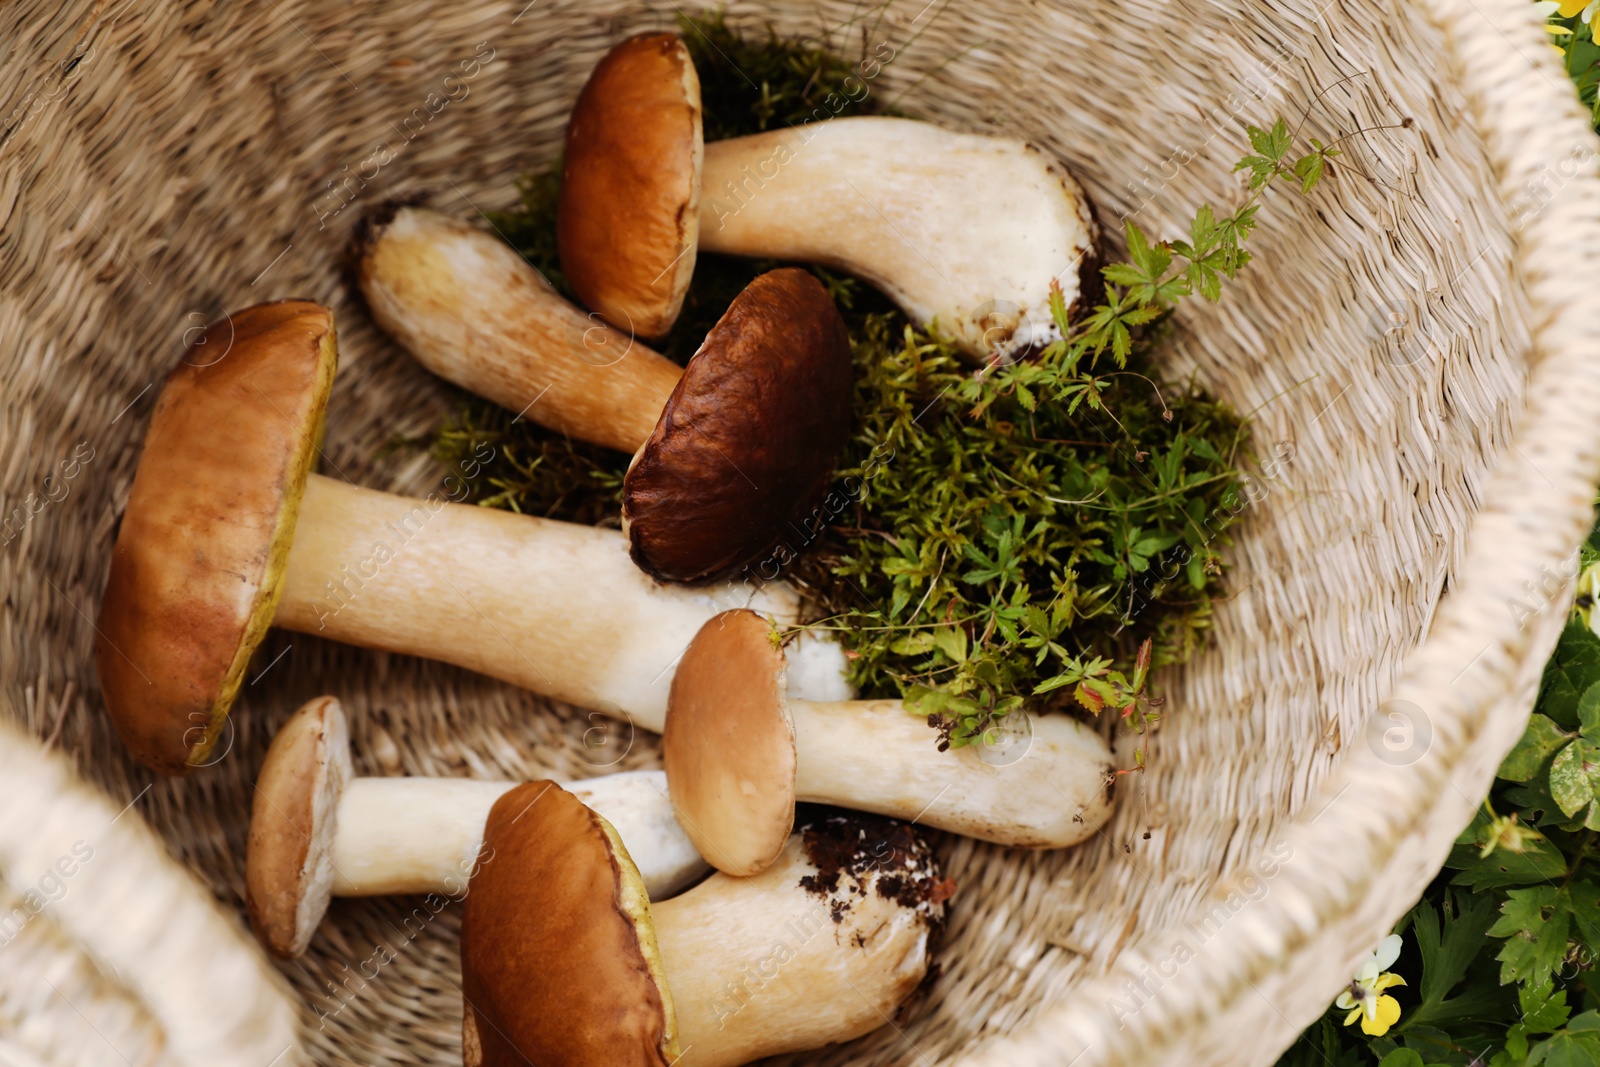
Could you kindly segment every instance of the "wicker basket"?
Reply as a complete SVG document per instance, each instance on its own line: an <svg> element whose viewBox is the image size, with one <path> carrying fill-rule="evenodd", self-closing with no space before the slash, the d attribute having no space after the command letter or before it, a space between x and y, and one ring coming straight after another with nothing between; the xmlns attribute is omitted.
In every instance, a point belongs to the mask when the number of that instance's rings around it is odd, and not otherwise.
<svg viewBox="0 0 1600 1067"><path fill-rule="evenodd" d="M1158 679L1171 698L1150 771L1124 788L1116 821L1098 841L1066 854L1022 855L947 837L939 847L961 889L936 991L901 1024L805 1063L1267 1064L1325 1005L1426 884L1524 723L1538 669L1555 639L1600 460L1600 331L1584 301L1600 266L1600 183L1584 118L1525 0L1041 4L1008 0L868 5L832 1L733 5L731 21L892 55L870 86L898 108L961 128L1001 130L1042 144L1080 174L1109 224L1131 212L1147 231L1171 235L1200 202L1237 203L1242 124L1298 113L1320 89L1304 132L1331 142L1362 126L1412 124L1350 138L1336 179L1308 201L1276 193L1265 207L1255 263L1220 305L1186 308L1171 373L1194 375L1255 419L1262 471L1232 551L1234 594L1218 613L1213 644L1187 668ZM0 87L0 356L4 511L25 507L0 556L0 695L6 715L68 752L86 777L122 802L152 783L116 744L95 689L92 621L156 385L199 326L227 308L297 294L336 306L344 351L327 437L327 464L359 484L424 494L442 475L414 451L384 451L395 435L424 433L449 409L449 393L376 332L340 271L340 251L361 210L387 197L420 193L461 217L512 201L512 175L552 159L576 90L603 49L628 33L672 24L671 2L394 3L20 0L0 11L6 75ZM596 774L591 719L462 671L274 632L253 668L215 764L183 781L155 781L136 808L229 910L239 911L252 779L273 730L301 699L334 690L351 710L359 770L377 774L520 776ZM299 997L304 1047L318 1063L459 1063L458 909L379 899L337 902L305 959L282 968ZM48 1062L121 1062L58 1011L22 1021L4 1003L0 1045ZM602 748L615 770L656 764L652 738ZM137 1063L180 1058L154 1036ZM332 190L352 174L366 183L349 205ZM8 982L21 958L0 947ZM380 943L399 958L374 968Z"/></svg>

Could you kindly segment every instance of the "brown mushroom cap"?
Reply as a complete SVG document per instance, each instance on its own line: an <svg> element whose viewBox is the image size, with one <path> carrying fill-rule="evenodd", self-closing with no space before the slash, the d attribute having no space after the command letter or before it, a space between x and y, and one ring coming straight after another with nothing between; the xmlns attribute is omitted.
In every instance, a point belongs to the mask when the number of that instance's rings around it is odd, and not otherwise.
<svg viewBox="0 0 1600 1067"><path fill-rule="evenodd" d="M772 641L769 621L753 611L738 609L718 614L704 625L687 649L673 678L663 741L665 766L681 823L699 852L724 873L746 877L767 868L782 851L793 826L796 796L796 748L786 699L785 654Z"/></svg>
<svg viewBox="0 0 1600 1067"><path fill-rule="evenodd" d="M556 230L562 269L581 301L616 327L650 340L666 335L678 315L694 269L698 239L698 210L703 147L699 80L685 45L674 33L646 33L623 41L602 59L581 91L568 125Z"/></svg>
<svg viewBox="0 0 1600 1067"><path fill-rule="evenodd" d="M653 928L644 884L613 827L574 796L550 782L532 782L507 791L491 809L484 834L485 858L471 879L464 907L461 952L464 1000L463 1042L465 1067L524 1067L528 1063L584 1067L665 1067L677 1058L675 1017Z"/></svg>
<svg viewBox="0 0 1600 1067"><path fill-rule="evenodd" d="M252 307L211 328L168 378L157 403L118 536L97 629L96 656L103 697L119 736L141 762L162 774L181 775L202 761L215 743L253 653L272 621L304 486L313 461L337 359L332 312L312 302L293 300Z"/></svg>
<svg viewBox="0 0 1600 1067"><path fill-rule="evenodd" d="M623 517L635 562L648 574L662 581L697 582L723 577L775 545L790 525L808 514L822 500L851 426L852 363L847 331L829 294L812 274L796 267L761 274L736 298L694 355L664 408L655 430L636 456L623 485Z"/></svg>
<svg viewBox="0 0 1600 1067"><path fill-rule="evenodd" d="M251 923L263 943L278 957L293 958L304 952L331 899L334 884L333 847L339 798L353 775L346 718L337 699L327 695L308 702L284 724L270 746L256 782L248 840L246 872L247 906Z"/></svg>

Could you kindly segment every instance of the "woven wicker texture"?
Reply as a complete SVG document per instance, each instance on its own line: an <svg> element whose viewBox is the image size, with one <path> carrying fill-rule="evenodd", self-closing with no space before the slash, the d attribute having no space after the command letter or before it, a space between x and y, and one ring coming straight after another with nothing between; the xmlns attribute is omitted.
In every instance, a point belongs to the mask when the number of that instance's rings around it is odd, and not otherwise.
<svg viewBox="0 0 1600 1067"><path fill-rule="evenodd" d="M1600 259L1600 182L1582 113L1523 0L1071 3L896 1L883 8L841 2L733 4L735 25L820 35L844 54L893 52L871 90L915 116L1032 139L1076 169L1112 231L1128 212L1152 233L1172 236L1200 203L1236 204L1244 125L1312 106L1304 135L1344 140L1345 166L1312 199L1270 195L1250 269L1220 305L1186 308L1171 363L1253 416L1264 465L1232 547L1234 591L1202 656L1158 680L1171 699L1148 774L1130 779L1108 831L1070 854L1023 855L946 837L939 850L960 887L935 993L898 1025L804 1063L1266 1064L1321 1010L1435 871L1525 720L1535 677L1558 628L1600 461L1600 337L1584 304ZM426 494L445 473L393 438L424 433L449 410L452 395L377 333L341 272L340 251L362 209L413 193L458 216L513 202L512 176L554 158L570 103L599 54L628 33L671 26L670 2L397 3L21 0L0 10L0 129L0 486L7 515L33 495L48 501L0 552L0 697L9 716L62 749L112 797L134 798L152 780L121 751L100 707L89 649L113 536L158 383L200 325L259 300L303 295L335 306L343 349L322 470L365 486ZM253 666L214 765L181 781L156 781L136 807L227 907L240 911L251 782L275 727L306 697L336 691L351 714L358 774L576 776L658 764L656 742L455 669L274 632ZM318 1063L459 1063L458 905L337 900L305 959L282 968L303 1002L303 1040ZM0 971L35 965L0 947Z"/></svg>

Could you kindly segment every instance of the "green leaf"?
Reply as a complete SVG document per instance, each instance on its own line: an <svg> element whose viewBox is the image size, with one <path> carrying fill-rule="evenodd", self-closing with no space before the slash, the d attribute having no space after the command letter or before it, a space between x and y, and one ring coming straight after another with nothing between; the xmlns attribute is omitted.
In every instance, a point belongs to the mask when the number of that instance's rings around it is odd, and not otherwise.
<svg viewBox="0 0 1600 1067"><path fill-rule="evenodd" d="M1498 918L1494 899L1486 895L1449 892L1439 908L1425 900L1410 912L1409 921L1422 962L1422 973L1417 992L1421 1001L1404 1019L1401 1029L1409 1033L1420 1027L1451 1028L1464 1021L1492 1016L1504 997L1500 990L1489 984L1468 982L1453 999L1448 995L1462 983L1471 968L1485 952L1487 932Z"/></svg>
<svg viewBox="0 0 1600 1067"><path fill-rule="evenodd" d="M1521 1022L1529 1034L1553 1033L1567 1023L1570 1013L1564 990L1554 990L1549 983L1526 983L1518 988L1518 1002L1522 1017Z"/></svg>
<svg viewBox="0 0 1600 1067"><path fill-rule="evenodd" d="M1424 1061L1419 1053L1412 1049L1406 1048L1400 1048L1391 1052L1380 1061L1378 1067L1425 1067Z"/></svg>
<svg viewBox="0 0 1600 1067"><path fill-rule="evenodd" d="M1571 919L1571 899L1566 890L1550 886L1509 890L1499 919L1488 931L1490 936L1507 938L1497 958L1502 964L1500 979L1503 985L1515 981L1538 983L1548 982L1565 955Z"/></svg>
<svg viewBox="0 0 1600 1067"><path fill-rule="evenodd" d="M1600 681L1600 639L1580 622L1569 622L1561 636L1555 653L1547 667L1542 682L1538 710L1568 730L1578 730L1582 724L1578 708L1581 697L1591 686Z"/></svg>
<svg viewBox="0 0 1600 1067"><path fill-rule="evenodd" d="M1591 1035L1556 1034L1540 1045L1544 1052L1543 1063L1547 1067L1600 1067L1600 1040Z"/></svg>
<svg viewBox="0 0 1600 1067"><path fill-rule="evenodd" d="M1575 879L1568 884L1567 889L1572 901L1575 933L1588 949L1591 958L1600 957L1600 888L1588 881Z"/></svg>
<svg viewBox="0 0 1600 1067"><path fill-rule="evenodd" d="M953 662L960 663L967 661L968 639L965 629L958 626L945 626L932 631L935 647Z"/></svg>
<svg viewBox="0 0 1600 1067"><path fill-rule="evenodd" d="M1577 707L1582 732L1587 735L1594 735L1594 740L1600 740L1600 681L1592 684L1580 695Z"/></svg>
<svg viewBox="0 0 1600 1067"><path fill-rule="evenodd" d="M1552 763L1549 775L1549 781L1552 797L1565 815L1570 817L1594 799L1594 794L1584 762L1581 741L1573 741L1559 752Z"/></svg>
<svg viewBox="0 0 1600 1067"><path fill-rule="evenodd" d="M1033 691L1034 695L1039 695L1051 692L1071 684L1078 679L1068 674L1062 674L1050 678L1038 684Z"/></svg>
<svg viewBox="0 0 1600 1067"><path fill-rule="evenodd" d="M1321 178L1324 170L1324 156L1320 151L1301 158L1294 163L1292 169L1294 174L1301 179L1301 193L1309 193Z"/></svg>
<svg viewBox="0 0 1600 1067"><path fill-rule="evenodd" d="M890 645L890 649L897 654L907 656L923 655L935 648L935 636L933 632L928 630L921 630L893 641Z"/></svg>
<svg viewBox="0 0 1600 1067"><path fill-rule="evenodd" d="M1480 889L1494 889L1515 886L1542 884L1564 877L1568 866L1560 853L1545 843L1531 842L1519 853L1500 848L1487 857L1480 857L1477 844L1458 844L1452 849L1445 866L1461 871L1453 880L1455 884Z"/></svg>
<svg viewBox="0 0 1600 1067"><path fill-rule="evenodd" d="M1524 734L1512 751L1507 755L1498 772L1499 777L1519 782L1529 781L1536 776L1546 760L1570 735L1546 715L1534 713Z"/></svg>

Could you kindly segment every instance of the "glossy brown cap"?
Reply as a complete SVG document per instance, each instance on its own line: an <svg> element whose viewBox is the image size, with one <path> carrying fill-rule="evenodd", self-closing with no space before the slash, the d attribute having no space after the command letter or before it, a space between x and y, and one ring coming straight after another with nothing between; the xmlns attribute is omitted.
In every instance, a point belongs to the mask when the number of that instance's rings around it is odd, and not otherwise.
<svg viewBox="0 0 1600 1067"><path fill-rule="evenodd" d="M673 677L663 738L664 761L679 821L702 856L724 873L744 877L763 871L781 854L793 826L796 795L796 756L794 732L787 706L785 654L773 642L771 623L756 612L740 609L721 613L706 622L688 646Z"/></svg>
<svg viewBox="0 0 1600 1067"><path fill-rule="evenodd" d="M115 547L97 629L96 658L103 697L118 735L142 763L163 774L180 775L202 763L220 733L251 656L271 623L307 477L313 463L337 359L332 311L307 301L283 301L240 311L210 328L167 379L156 405Z"/></svg>
<svg viewBox="0 0 1600 1067"><path fill-rule="evenodd" d="M547 781L522 784L499 797L489 813L484 834L485 859L471 878L464 906L461 951L464 1004L463 1038L465 1067L525 1067L528 1063L583 1067L666 1067L677 1058L676 1025L642 879L612 826L571 794Z"/></svg>
<svg viewBox="0 0 1600 1067"><path fill-rule="evenodd" d="M703 153L700 84L684 42L672 33L648 33L621 42L599 62L579 96L568 125L556 230L561 266L579 299L617 328L649 340L665 336L677 317L694 269L698 239L700 180Z"/></svg>
<svg viewBox="0 0 1600 1067"><path fill-rule="evenodd" d="M270 746L255 784L246 860L247 908L251 923L260 940L277 956L293 959L304 952L331 899L334 879L333 851L338 803L353 774L346 717L338 700L328 695L308 702L284 724Z"/></svg>
<svg viewBox="0 0 1600 1067"><path fill-rule="evenodd" d="M732 303L688 364L648 441L636 456L623 485L623 516L634 560L645 572L662 581L695 582L714 580L736 571L788 536L803 537L798 524L822 501L850 431L853 376L848 333L829 294L812 274L799 268L783 268L758 276Z"/></svg>

